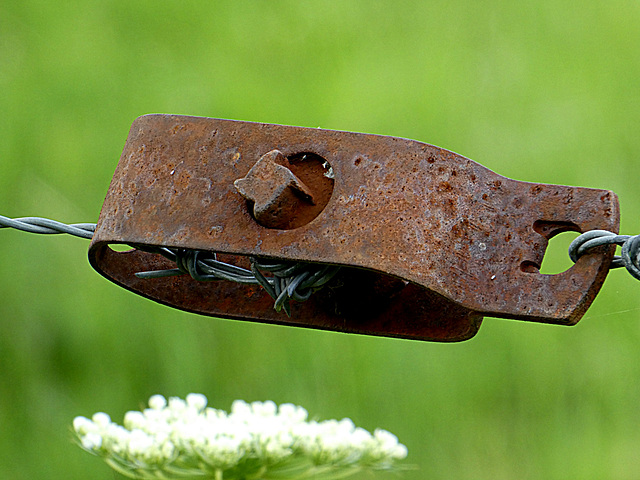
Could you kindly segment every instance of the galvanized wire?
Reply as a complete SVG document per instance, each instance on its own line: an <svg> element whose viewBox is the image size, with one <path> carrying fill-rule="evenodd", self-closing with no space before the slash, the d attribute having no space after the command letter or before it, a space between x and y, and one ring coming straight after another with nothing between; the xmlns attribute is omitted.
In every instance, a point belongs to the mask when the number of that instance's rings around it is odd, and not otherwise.
<svg viewBox="0 0 640 480"><path fill-rule="evenodd" d="M0 215L0 228L12 228L27 232L41 234L68 234L84 238L91 239L96 227L95 223L66 224L56 221L39 217L22 217L13 219Z"/></svg>
<svg viewBox="0 0 640 480"><path fill-rule="evenodd" d="M320 289L335 276L339 269L337 266L299 262L266 260L250 257L251 270L219 261L215 252L167 247L132 245L133 248L149 253L162 255L175 263L177 267L170 269L135 273L138 278L149 279L188 274L196 281L209 281L224 280L247 285L261 285L274 300L274 308L278 311L284 310L289 316L291 313L290 300L301 302L307 300L316 291ZM67 224L40 217L24 217L11 219L0 215L0 228L12 228L27 232L41 234L67 234L88 239L92 238L96 228L96 223Z"/></svg>
<svg viewBox="0 0 640 480"><path fill-rule="evenodd" d="M621 246L621 255L614 257L610 266L611 269L625 267L630 274L635 278L640 280L640 235L633 236L629 235L620 235L604 230L592 230L580 235L570 244L569 251L569 256L574 263L583 255L595 248L606 245L617 245Z"/></svg>
<svg viewBox="0 0 640 480"><path fill-rule="evenodd" d="M299 262L287 262L267 260L250 257L251 270L234 265L219 261L216 253L207 251L161 247L137 247L147 252L160 254L176 263L176 268L135 273L137 277L147 279L186 274L198 281L208 281L225 280L247 285L261 285L274 300L274 307L277 312L283 310L289 315L291 314L290 305L291 300L302 302L307 300L316 291L320 289L335 276L340 267L330 265ZM265 272L272 275L265 277Z"/></svg>

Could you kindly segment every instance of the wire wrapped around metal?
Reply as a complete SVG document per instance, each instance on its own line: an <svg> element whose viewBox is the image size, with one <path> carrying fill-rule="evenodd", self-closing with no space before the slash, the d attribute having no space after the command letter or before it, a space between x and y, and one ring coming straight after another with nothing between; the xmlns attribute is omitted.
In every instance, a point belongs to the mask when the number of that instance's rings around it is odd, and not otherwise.
<svg viewBox="0 0 640 480"><path fill-rule="evenodd" d="M610 266L611 269L625 267L634 278L640 280L640 235L633 236L629 235L620 235L604 230L591 230L580 235L570 244L569 251L569 255L572 261L576 262L580 256L586 254L590 250L605 245L617 245L621 246L621 256L614 256Z"/></svg>
<svg viewBox="0 0 640 480"><path fill-rule="evenodd" d="M136 273L136 277L149 279L177 275L188 274L197 281L208 281L225 280L243 284L260 284L274 300L274 308L278 311L284 310L290 316L290 299L301 302L308 299L313 293L321 288L334 277L340 267L322 264L314 264L298 262L278 262L250 257L251 266L250 270L217 260L217 255L213 252L183 249L177 249L166 247L153 248L136 246L139 250L160 254L176 263L176 268L172 269L143 272ZM268 277L262 272L271 273Z"/></svg>

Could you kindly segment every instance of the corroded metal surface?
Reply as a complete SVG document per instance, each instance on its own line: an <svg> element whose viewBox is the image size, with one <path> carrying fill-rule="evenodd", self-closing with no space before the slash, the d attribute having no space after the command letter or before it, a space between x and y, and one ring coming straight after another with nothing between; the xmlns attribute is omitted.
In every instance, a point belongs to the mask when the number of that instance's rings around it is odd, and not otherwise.
<svg viewBox="0 0 640 480"><path fill-rule="evenodd" d="M351 332L445 341L463 340L475 334L484 315L568 325L576 323L587 309L604 281L614 250L611 246L584 256L570 269L554 276L538 273L549 238L562 231L618 230L619 217L617 197L611 191L523 182L505 178L458 154L420 142L384 136L184 116L152 115L138 118L133 125L106 198L89 253L91 264L103 275L130 290L167 305L207 315L313 327ZM305 303L294 303L291 318L273 311L271 298L259 288L223 282L200 283L188 277L139 280L132 273L169 267L163 257L140 252L117 253L107 248L109 243L157 245L222 252L231 263L243 263L243 255L344 265L343 273ZM296 228L276 229L263 227L252 217L251 206L234 188L234 181L243 178L263 155L277 149L298 168L308 156L328 162L333 179L327 202L315 218ZM312 179L304 178L304 168L293 173L315 193Z"/></svg>
<svg viewBox="0 0 640 480"><path fill-rule="evenodd" d="M244 177L235 181L234 185L240 194L251 203L254 217L260 225L270 228L285 229L296 228L305 224L317 216L328 201L330 194L323 203L316 199L313 191L291 171L292 165L284 155L276 149L263 155ZM314 211L311 216L303 214L310 209ZM327 181L333 185L333 180L325 177ZM311 163L306 161L301 164L306 165ZM319 171L318 175L324 175Z"/></svg>

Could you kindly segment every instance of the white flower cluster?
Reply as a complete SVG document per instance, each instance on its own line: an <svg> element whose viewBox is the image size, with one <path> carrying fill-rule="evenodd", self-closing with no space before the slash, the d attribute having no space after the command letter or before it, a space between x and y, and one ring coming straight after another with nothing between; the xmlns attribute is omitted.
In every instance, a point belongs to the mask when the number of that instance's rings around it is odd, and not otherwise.
<svg viewBox="0 0 640 480"><path fill-rule="evenodd" d="M122 426L113 423L107 413L97 413L91 418L77 417L72 424L81 445L86 450L103 458L112 468L130 478L163 479L193 477L218 480L245 480L292 479L312 476L316 478L341 478L362 469L387 470L395 468L397 461L407 457L407 450L394 435L384 430L376 430L373 434L354 425L350 419L322 421L307 421L308 414L304 408L290 404L276 405L273 401L247 403L238 399L233 403L230 413L209 407L205 396L200 394L188 394L185 400L154 395L149 399L149 409L127 412Z"/></svg>

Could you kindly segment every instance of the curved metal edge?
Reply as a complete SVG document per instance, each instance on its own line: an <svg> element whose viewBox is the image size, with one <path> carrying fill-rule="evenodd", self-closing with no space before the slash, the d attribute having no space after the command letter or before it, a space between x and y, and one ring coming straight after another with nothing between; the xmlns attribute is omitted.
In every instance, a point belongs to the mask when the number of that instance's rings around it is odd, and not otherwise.
<svg viewBox="0 0 640 480"><path fill-rule="evenodd" d="M171 262L162 256L138 251L116 252L109 248L109 243L94 238L89 250L89 262L96 271L112 282L134 293L161 304L192 313L226 319L255 321L262 323L302 327L347 333L439 342L458 342L472 338L478 331L482 322L482 315L459 306L434 293L415 285L372 272L346 268L346 276L316 293L304 303L293 303L291 317L273 310L273 300L258 286L241 285L225 281L198 282L185 275L181 276L142 280L133 275L139 271L172 268ZM397 291L392 282L403 282L402 288Z"/></svg>

